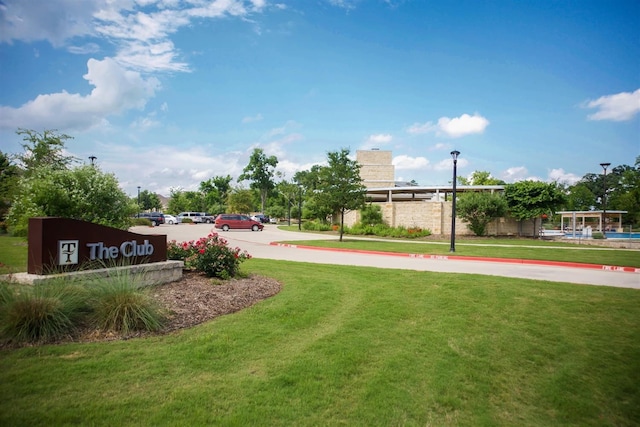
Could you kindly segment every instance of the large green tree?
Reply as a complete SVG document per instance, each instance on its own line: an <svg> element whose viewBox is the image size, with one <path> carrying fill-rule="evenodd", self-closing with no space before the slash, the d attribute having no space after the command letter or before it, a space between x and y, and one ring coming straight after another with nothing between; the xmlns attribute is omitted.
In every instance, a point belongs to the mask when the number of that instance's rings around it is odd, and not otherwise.
<svg viewBox="0 0 640 427"><path fill-rule="evenodd" d="M143 190L140 194L139 200L140 206L140 210L145 211L151 210L155 211L159 211L162 207L162 205L159 196L156 194L147 190Z"/></svg>
<svg viewBox="0 0 640 427"><path fill-rule="evenodd" d="M18 129L17 134L22 136L24 142L22 145L24 152L16 156L23 170L25 177L43 168L58 170L68 169L71 165L77 161L76 157L65 154L65 144L68 139L72 139L70 135L60 134L54 130L45 130L41 133L33 130L23 129Z"/></svg>
<svg viewBox="0 0 640 427"><path fill-rule="evenodd" d="M457 201L457 211L458 215L467 222L469 227L477 236L481 236L485 234L487 225L493 220L505 216L507 209L507 204L505 199L501 194L497 194L484 192L470 192L462 195Z"/></svg>
<svg viewBox="0 0 640 427"><path fill-rule="evenodd" d="M320 167L319 174L318 186L315 192L315 198L318 204L327 208L333 213L339 213L340 219L340 242L343 238L344 220L344 215L346 211L359 209L365 206L366 187L362 184L362 179L360 176L360 166L357 161L349 158L350 151L346 149L327 153L328 166Z"/></svg>
<svg viewBox="0 0 640 427"><path fill-rule="evenodd" d="M103 225L124 229L128 228L130 224L129 218L136 212L136 206L120 188L115 175L101 172L96 166L81 166L70 169L43 168L32 172L29 176L22 179L7 219L11 231L14 235L27 236L29 218L40 216L53 216L83 220Z"/></svg>
<svg viewBox="0 0 640 427"><path fill-rule="evenodd" d="M232 189L231 185L232 177L229 175L225 176L216 176L206 181L201 182L199 188L200 191L203 195L207 213L208 212L215 213L222 213L226 211L226 205L228 196Z"/></svg>
<svg viewBox="0 0 640 427"><path fill-rule="evenodd" d="M499 179L492 177L490 172L486 171L474 171L469 178L459 176L457 179L458 183L462 185L503 185L506 183Z"/></svg>
<svg viewBox="0 0 640 427"><path fill-rule="evenodd" d="M522 181L506 185L504 194L508 207L509 213L512 217L521 222L528 220L533 221L533 236L536 236L536 221L544 214L552 214L565 203L565 196L562 190L556 182L548 183L538 181Z"/></svg>
<svg viewBox="0 0 640 427"><path fill-rule="evenodd" d="M4 224L4 220L7 214L18 187L19 177L19 169L6 154L0 151L0 223ZM0 232L4 227L5 226L0 226Z"/></svg>
<svg viewBox="0 0 640 427"><path fill-rule="evenodd" d="M227 209L229 213L237 213L248 214L253 211L254 201L254 195L253 191L247 189L239 188L234 188L229 194L227 201Z"/></svg>
<svg viewBox="0 0 640 427"><path fill-rule="evenodd" d="M275 185L274 179L275 173L275 169L278 163L277 157L273 156L267 156L261 148L255 148L250 158L249 164L243 169L243 173L238 177L238 182L245 180L250 181L250 188L260 191L261 209L263 213L266 207L267 199L269 192L274 189Z"/></svg>

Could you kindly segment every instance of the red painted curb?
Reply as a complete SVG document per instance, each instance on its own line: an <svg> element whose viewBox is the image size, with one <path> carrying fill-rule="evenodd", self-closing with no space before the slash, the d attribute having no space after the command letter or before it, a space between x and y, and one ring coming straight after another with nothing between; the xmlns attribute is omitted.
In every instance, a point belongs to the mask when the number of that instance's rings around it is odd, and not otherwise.
<svg viewBox="0 0 640 427"><path fill-rule="evenodd" d="M358 250L335 248L330 248L302 245L288 244L284 244L276 242L271 242L270 245L275 246L306 249L319 250L342 252L349 252L365 254L404 257L430 259L431 260L441 260L445 261L452 260L469 261L492 262L520 264L549 266L590 269L634 273L640 273L640 268L619 266L613 266L560 261L547 261L539 260L517 259L482 257L473 257L454 255L441 255L419 254L389 252L369 250Z"/></svg>

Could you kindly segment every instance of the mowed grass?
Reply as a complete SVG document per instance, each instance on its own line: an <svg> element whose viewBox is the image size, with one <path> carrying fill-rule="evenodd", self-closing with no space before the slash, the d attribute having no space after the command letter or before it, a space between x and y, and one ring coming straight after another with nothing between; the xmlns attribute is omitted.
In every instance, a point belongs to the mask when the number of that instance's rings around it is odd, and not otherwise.
<svg viewBox="0 0 640 427"><path fill-rule="evenodd" d="M411 425L535 425L628 426L640 424L640 292L635 290L480 276L336 266L255 259L243 263L243 271L268 275L284 283L281 293L250 308L168 336L101 343L56 345L0 351L0 425L247 425L290 426L345 425L368 426Z"/></svg>
<svg viewBox="0 0 640 427"><path fill-rule="evenodd" d="M27 258L28 254L27 249L27 243L26 239L0 234L0 274L6 274L27 271Z"/></svg>
<svg viewBox="0 0 640 427"><path fill-rule="evenodd" d="M456 242L455 253L449 252L450 244L420 241L407 242L366 239L352 239L344 237L342 243L338 239L326 240L285 241L280 243L304 246L310 246L349 250L374 251L431 255L452 255L461 256L536 260L570 262L632 267L640 267L640 251L631 249L615 249L592 246L567 246L567 244L555 244L551 243L530 245L521 241L520 245L498 243L489 239L485 243L481 242L469 243Z"/></svg>

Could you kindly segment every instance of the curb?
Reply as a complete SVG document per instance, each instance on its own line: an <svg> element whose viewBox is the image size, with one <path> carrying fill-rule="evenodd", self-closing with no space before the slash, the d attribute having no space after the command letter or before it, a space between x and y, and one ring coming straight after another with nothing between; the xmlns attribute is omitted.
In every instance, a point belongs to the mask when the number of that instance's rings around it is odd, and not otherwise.
<svg viewBox="0 0 640 427"><path fill-rule="evenodd" d="M473 257L454 255L438 255L422 254L402 253L367 250L328 248L312 246L291 244L285 244L271 241L270 246L329 251L340 252L347 252L363 254L403 257L447 261L451 260L460 261L470 261L489 262L519 264L562 267L589 269L607 271L611 271L640 274L640 268L633 267L615 266L558 261L549 261L484 257Z"/></svg>

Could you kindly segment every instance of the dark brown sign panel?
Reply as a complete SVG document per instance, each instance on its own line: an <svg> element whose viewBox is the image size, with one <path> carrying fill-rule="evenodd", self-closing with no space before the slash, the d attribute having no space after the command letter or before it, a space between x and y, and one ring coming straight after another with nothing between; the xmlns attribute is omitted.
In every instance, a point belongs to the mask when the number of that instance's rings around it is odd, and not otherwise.
<svg viewBox="0 0 640 427"><path fill-rule="evenodd" d="M79 220L64 218L41 217L29 219L28 248L28 274L48 274L69 271L83 270L117 266L166 261L167 249L166 235L143 235Z"/></svg>

